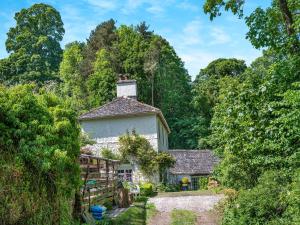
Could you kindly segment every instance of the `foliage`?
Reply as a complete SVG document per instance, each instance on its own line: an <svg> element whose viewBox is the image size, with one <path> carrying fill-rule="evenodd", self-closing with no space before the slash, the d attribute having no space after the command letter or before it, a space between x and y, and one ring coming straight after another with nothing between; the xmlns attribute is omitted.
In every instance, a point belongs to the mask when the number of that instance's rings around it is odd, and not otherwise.
<svg viewBox="0 0 300 225"><path fill-rule="evenodd" d="M299 200L300 195L292 197L293 201L288 201L288 193L296 190L291 188L290 184L291 180L291 176L285 171L267 171L259 180L258 185L251 189L241 191L236 199L231 200L229 207L225 210L223 224L228 224L232 225L237 224L296 224L299 222L299 206L295 201ZM296 214L287 214L288 210L293 210Z"/></svg>
<svg viewBox="0 0 300 225"><path fill-rule="evenodd" d="M188 225L195 225L197 220L197 216L195 212L188 210L173 209L171 213L171 225L179 225L183 224Z"/></svg>
<svg viewBox="0 0 300 225"><path fill-rule="evenodd" d="M211 134L210 125L213 114L213 109L218 101L219 91L219 80L224 77L236 77L241 75L245 70L247 68L244 61L233 58L229 59L220 58L211 62L205 69L201 69L194 82L193 93L193 98L192 103L195 110L197 116L193 118L194 123L190 126L196 131L195 134L199 139L196 146L202 148L210 148L211 144L208 137Z"/></svg>
<svg viewBox="0 0 300 225"><path fill-rule="evenodd" d="M7 51L11 53L9 57L0 61L0 80L5 83L10 84L32 81L43 82L50 79L53 79L53 74L58 71L60 61L61 61L62 50L59 43L62 40L64 33L63 23L60 16L59 12L55 10L52 6L40 3L41 4L35 4L27 9L23 9L19 12L15 14L16 26L11 28L7 34L6 47Z"/></svg>
<svg viewBox="0 0 300 225"><path fill-rule="evenodd" d="M114 51L114 48L112 47L113 43L117 40L116 28L115 23L116 23L113 19L109 19L111 20L105 21L100 24L93 30L91 32L84 49L83 50L83 62L80 67L81 74L85 77L87 77L91 74L93 73L93 68L94 68L93 64L95 60L97 52L98 52L103 49L107 51Z"/></svg>
<svg viewBox="0 0 300 225"><path fill-rule="evenodd" d="M104 158L116 160L119 160L120 158L120 156L116 154L111 150L107 148L102 148L100 152L101 152L101 156Z"/></svg>
<svg viewBox="0 0 300 225"><path fill-rule="evenodd" d="M300 14L297 12L300 7L300 2L297 0L273 0L271 6L265 9L259 7L254 10L250 15L245 17L246 24L249 28L249 31L246 36L250 41L254 47L259 48L266 47L274 49L277 51L287 52L295 54L299 54L299 44ZM224 6L226 11L230 10L239 17L243 17L243 4L248 1L232 0L222 0L218 1L212 0L206 0L204 7L204 12L209 13L211 19L221 14L221 10Z"/></svg>
<svg viewBox="0 0 300 225"><path fill-rule="evenodd" d="M83 52L84 44L77 42L72 42L66 46L64 51L62 60L60 64L59 74L62 81L60 85L60 94L70 106L72 108L78 112L81 112L88 108L88 105L86 100L87 94L85 79L80 72L80 67L83 61Z"/></svg>
<svg viewBox="0 0 300 225"><path fill-rule="evenodd" d="M145 183L141 185L141 194L148 197L152 196L154 193L153 188L153 184L151 183Z"/></svg>
<svg viewBox="0 0 300 225"><path fill-rule="evenodd" d="M157 153L153 148L147 139L137 134L134 130L131 135L129 133L119 138L119 151L122 159L134 164L138 165L143 173L147 176L151 176L160 170L161 171L174 163L174 159L167 153Z"/></svg>
<svg viewBox="0 0 300 225"><path fill-rule="evenodd" d="M146 224L151 224L149 223L151 219L151 218L155 216L159 211L156 209L155 204L151 203L148 203L147 201L146 208Z"/></svg>
<svg viewBox="0 0 300 225"><path fill-rule="evenodd" d="M87 145L91 145L96 143L95 140L91 139L87 133L85 133L81 132L79 138L80 143L80 147L83 147Z"/></svg>
<svg viewBox="0 0 300 225"><path fill-rule="evenodd" d="M1 224L72 224L72 208L70 203L74 196L74 192L79 184L79 167L77 163L79 152L79 129L75 113L66 107L60 99L51 93L34 92L34 86L27 85L8 88L0 86L0 141L1 163L0 172L1 176L0 183L2 190L0 194L0 201L2 205L0 212Z"/></svg>
<svg viewBox="0 0 300 225"><path fill-rule="evenodd" d="M199 189L202 190L207 190L208 188L208 177L200 177L199 180Z"/></svg>
<svg viewBox="0 0 300 225"><path fill-rule="evenodd" d="M134 202L132 206L127 210L119 215L115 218L112 221L114 225L136 225L145 224L146 222L147 213L146 206L147 198L144 198L144 201L136 202Z"/></svg>
<svg viewBox="0 0 300 225"><path fill-rule="evenodd" d="M213 133L211 142L215 143L215 151L223 158L218 171L218 179L225 185L236 188L249 188L254 186L259 176L264 170L286 168L292 169L297 168L297 164L296 155L299 154L299 146L295 141L298 137L299 128L298 124L299 118L297 100L299 93L297 86L291 90L291 81L296 80L299 75L299 61L298 57L293 57L286 60L282 60L278 61L268 68L258 70L251 67L245 74L241 80L230 78L225 78L221 80L220 102L215 108L215 113L212 122ZM291 132L286 133L287 129ZM260 65L257 62L255 66Z"/></svg>
<svg viewBox="0 0 300 225"><path fill-rule="evenodd" d="M156 185L156 190L159 192L176 192L180 191L180 185L178 184L170 184L158 183L160 184Z"/></svg>
<svg viewBox="0 0 300 225"><path fill-rule="evenodd" d="M112 210L113 208L113 204L112 200L109 199L105 199L104 203L103 201L103 206L107 208L107 210Z"/></svg>
<svg viewBox="0 0 300 225"><path fill-rule="evenodd" d="M92 107L96 107L105 103L112 100L115 96L116 84L116 80L117 78L115 73L112 68L112 66L108 58L108 54L106 50L102 49L96 53L96 57L95 61L93 65L94 71L89 77L87 81L87 87L89 95L89 102Z"/></svg>
<svg viewBox="0 0 300 225"><path fill-rule="evenodd" d="M155 159L156 155L156 152L151 145L148 140L143 137L138 135L135 131L133 131L131 136L128 132L126 135L120 137L119 140L119 150L122 159L130 162L131 163L139 165L142 172L146 175L150 176L154 174L154 173L158 171L158 166L154 159Z"/></svg>

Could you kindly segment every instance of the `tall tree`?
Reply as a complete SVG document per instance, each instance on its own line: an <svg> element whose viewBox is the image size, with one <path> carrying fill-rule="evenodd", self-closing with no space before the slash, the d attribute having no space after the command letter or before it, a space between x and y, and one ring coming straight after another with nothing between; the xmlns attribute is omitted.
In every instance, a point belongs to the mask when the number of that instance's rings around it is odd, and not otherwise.
<svg viewBox="0 0 300 225"><path fill-rule="evenodd" d="M112 51L113 46L113 42L117 41L116 27L115 24L116 22L112 19L109 20L104 22L103 22L97 26L94 30L92 30L88 39L87 38L87 43L85 48L84 49L84 61L81 66L81 71L84 76L89 76L93 71L93 62L95 61L96 55L96 54L99 50L104 49L108 51Z"/></svg>
<svg viewBox="0 0 300 225"><path fill-rule="evenodd" d="M78 112L82 112L82 111L87 109L88 105L86 100L87 94L85 77L80 73L80 67L83 60L83 53L84 43L74 42L67 45L66 46L63 54L63 58L60 67L59 75L62 80L60 87L60 91L63 98L68 101L72 108Z"/></svg>
<svg viewBox="0 0 300 225"><path fill-rule="evenodd" d="M7 34L6 47L7 51L11 54L8 59L1 60L0 73L1 77L6 76L6 78L13 80L12 83L16 82L20 82L20 80L26 80L43 81L49 79L50 74L58 71L58 70L62 55L62 50L59 43L62 40L64 33L63 23L60 16L59 12L55 10L52 6L40 3L42 4L35 4L27 9L23 9L19 12L15 14L16 26L11 28ZM12 68L8 71L4 69L8 65Z"/></svg>
<svg viewBox="0 0 300 225"><path fill-rule="evenodd" d="M116 93L116 82L117 78L116 74L113 70L111 64L109 60L109 53L104 49L102 49L97 52L96 56L96 60L93 66L94 66L93 73L89 77L87 81L87 87L89 96L89 100L91 107L95 107L100 106L110 101L115 97Z"/></svg>
<svg viewBox="0 0 300 225"><path fill-rule="evenodd" d="M216 104L218 100L219 94L219 80L224 77L236 77L241 75L245 71L247 67L244 60L240 60L233 58L227 59L221 58L211 62L205 69L201 69L194 82L193 91L193 98L192 103L195 111L198 116L195 124L194 125L197 131L199 132L197 136L199 139L199 147L203 148L212 147L207 138L210 134L210 122L213 116L213 109Z"/></svg>

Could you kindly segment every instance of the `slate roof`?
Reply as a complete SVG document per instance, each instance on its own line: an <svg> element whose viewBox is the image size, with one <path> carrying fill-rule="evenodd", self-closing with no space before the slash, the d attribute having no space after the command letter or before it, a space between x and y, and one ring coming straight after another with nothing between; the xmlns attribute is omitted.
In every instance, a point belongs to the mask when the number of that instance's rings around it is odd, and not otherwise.
<svg viewBox="0 0 300 225"><path fill-rule="evenodd" d="M169 170L171 174L179 174L200 175L204 175L211 174L215 165L218 164L219 160L216 156L214 156L211 150L169 150L168 152L176 159L176 163L175 163L174 167Z"/></svg>
<svg viewBox="0 0 300 225"><path fill-rule="evenodd" d="M132 116L136 115L147 114L157 114L160 118L162 122L165 126L169 133L171 131L170 130L166 121L162 113L159 109L149 105L140 102L132 98L124 97L118 97L116 98L110 102L102 106L89 111L89 112L80 115L79 120L92 120L110 117Z"/></svg>

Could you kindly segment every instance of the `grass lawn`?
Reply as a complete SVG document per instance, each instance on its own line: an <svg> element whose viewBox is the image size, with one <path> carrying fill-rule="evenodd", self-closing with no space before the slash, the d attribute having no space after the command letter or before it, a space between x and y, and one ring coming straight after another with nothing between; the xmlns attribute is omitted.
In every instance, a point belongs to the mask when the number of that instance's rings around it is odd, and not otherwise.
<svg viewBox="0 0 300 225"><path fill-rule="evenodd" d="M117 225L146 225L148 220L153 216L156 214L157 210L156 210L154 205L152 204L147 204L147 199L146 197L144 198L140 198L139 201L134 202L133 206L132 206L126 211L120 214L119 216L112 220L112 224Z"/></svg>
<svg viewBox="0 0 300 225"><path fill-rule="evenodd" d="M160 192L156 195L159 197L170 197L187 196L191 196L208 195L212 195L216 193L214 193L210 190L197 190L195 191L188 191L172 192Z"/></svg>
<svg viewBox="0 0 300 225"><path fill-rule="evenodd" d="M182 210L174 209L171 213L171 225L192 225L196 224L197 218L195 212L187 210Z"/></svg>

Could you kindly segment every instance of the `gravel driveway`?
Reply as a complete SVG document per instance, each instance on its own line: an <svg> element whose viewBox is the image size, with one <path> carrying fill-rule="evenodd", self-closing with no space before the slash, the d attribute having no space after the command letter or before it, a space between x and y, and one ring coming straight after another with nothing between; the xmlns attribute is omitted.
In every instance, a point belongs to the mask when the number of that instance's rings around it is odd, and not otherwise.
<svg viewBox="0 0 300 225"><path fill-rule="evenodd" d="M157 197L149 198L148 203L153 203L158 211L158 213L149 221L149 225L170 225L170 212L174 209L182 209L189 210L193 211L197 213L197 225L214 225L218 224L218 219L216 215L214 215L215 212L209 210L213 209L214 205L220 201L225 196L221 194L219 195L209 195L191 196Z"/></svg>
<svg viewBox="0 0 300 225"><path fill-rule="evenodd" d="M221 200L224 196L222 195L211 195L209 196L190 196L168 197L158 197L150 198L148 202L153 203L156 207L157 210L161 212L170 212L174 209L183 209L201 212L207 211L214 208L212 207Z"/></svg>

